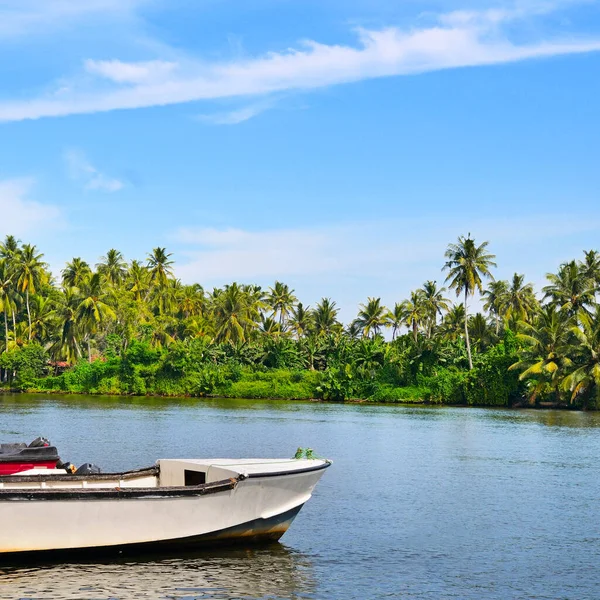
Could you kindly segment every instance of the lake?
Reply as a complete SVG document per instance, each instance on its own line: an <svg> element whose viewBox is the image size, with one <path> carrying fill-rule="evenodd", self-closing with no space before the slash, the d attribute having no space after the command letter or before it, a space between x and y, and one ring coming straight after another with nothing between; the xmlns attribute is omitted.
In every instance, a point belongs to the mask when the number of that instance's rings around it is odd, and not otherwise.
<svg viewBox="0 0 600 600"><path fill-rule="evenodd" d="M600 413L384 406L226 400L186 400L0 395L0 441L29 441L42 434L57 445L64 460L96 463L106 471L148 466L161 457L292 457L298 446L311 447L317 454L335 461L281 543L266 546L79 564L11 565L0 559L0 599L77 599L112 600L301 599L450 598L469 599L494 598L578 599L599 597L600 521L595 513L600 501Z"/></svg>

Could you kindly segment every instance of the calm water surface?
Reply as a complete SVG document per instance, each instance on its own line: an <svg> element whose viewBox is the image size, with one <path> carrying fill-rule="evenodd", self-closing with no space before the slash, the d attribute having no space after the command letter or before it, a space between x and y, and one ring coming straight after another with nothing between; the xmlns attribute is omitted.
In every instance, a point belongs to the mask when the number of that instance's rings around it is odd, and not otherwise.
<svg viewBox="0 0 600 600"><path fill-rule="evenodd" d="M600 598L600 518L600 414L439 408L419 408L242 401L206 401L23 396L0 396L0 440L25 441L43 433L57 445L63 458L76 463L95 462L107 471L147 466L158 458L187 456L268 457L292 456L298 446L309 446L335 461L281 543L262 547L83 564L9 565L0 559L0 599L82 599L107 600L294 599L457 598L461 599L506 598L567 599Z"/></svg>

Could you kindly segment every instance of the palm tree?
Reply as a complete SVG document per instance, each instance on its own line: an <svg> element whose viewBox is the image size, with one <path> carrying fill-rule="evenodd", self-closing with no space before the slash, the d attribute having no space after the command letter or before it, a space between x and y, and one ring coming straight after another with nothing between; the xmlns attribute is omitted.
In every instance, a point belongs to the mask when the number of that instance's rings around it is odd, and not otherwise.
<svg viewBox="0 0 600 600"><path fill-rule="evenodd" d="M386 326L392 328L392 340L395 340L398 332L404 323L405 316L404 307L402 303L395 303L393 310L388 312Z"/></svg>
<svg viewBox="0 0 600 600"><path fill-rule="evenodd" d="M85 279L91 274L91 270L87 262L78 257L74 257L71 262L66 264L65 269L62 270L62 283L65 288L72 287L80 287Z"/></svg>
<svg viewBox="0 0 600 600"><path fill-rule="evenodd" d="M213 313L216 331L215 340L219 342L228 342L235 345L245 342L253 331L257 328L257 323L260 318L260 310L261 306L256 299L255 295L250 293L234 282L226 286L217 294L213 294L214 300Z"/></svg>
<svg viewBox="0 0 600 600"><path fill-rule="evenodd" d="M596 306L595 312L591 316L587 311L580 310L578 317L580 326L572 326L571 331L576 341L573 364L563 382L563 388L572 392L571 403L575 400L577 396L590 395L595 397L596 407L600 399L600 307Z"/></svg>
<svg viewBox="0 0 600 600"><path fill-rule="evenodd" d="M312 318L317 335L325 335L331 333L340 324L337 320L337 315L339 311L336 307L336 303L328 298L323 298L316 306L312 314Z"/></svg>
<svg viewBox="0 0 600 600"><path fill-rule="evenodd" d="M121 252L115 249L110 249L105 256L101 257L99 262L96 266L98 272L113 286L119 285L124 279L127 273L127 264L125 261Z"/></svg>
<svg viewBox="0 0 600 600"><path fill-rule="evenodd" d="M417 341L419 327L424 323L428 315L427 312L427 308L422 290L417 290L412 292L411 291L410 300L405 300L402 304L402 308L404 316L403 323L410 329L412 329L413 337L414 341Z"/></svg>
<svg viewBox="0 0 600 600"><path fill-rule="evenodd" d="M283 330L286 321L294 306L298 299L294 295L294 290L290 290L288 286L282 282L276 281L273 287L269 291L266 297L266 301L273 311L273 319L279 314L279 321L280 329Z"/></svg>
<svg viewBox="0 0 600 600"><path fill-rule="evenodd" d="M479 246L469 237L459 236L457 244L450 244L444 256L448 259L442 270L448 270L446 281L450 283L450 287L455 290L457 296L464 292L465 323L465 338L469 362L469 369L473 368L468 328L468 297L474 295L476 291L482 292L482 277L493 279L490 268L497 266L493 260L496 256L487 252L488 241L484 242Z"/></svg>
<svg viewBox="0 0 600 600"><path fill-rule="evenodd" d="M29 328L29 340L31 340L31 325L30 294L36 294L36 288L45 283L48 278L45 270L46 264L42 262L43 254L39 253L34 245L24 244L21 250L16 257L16 263L15 267L18 279L17 284L20 291L25 293Z"/></svg>
<svg viewBox="0 0 600 600"><path fill-rule="evenodd" d="M524 275L515 273L510 286L506 293L504 306L506 319L512 323L513 329L518 321L528 321L538 306L532 283L524 284Z"/></svg>
<svg viewBox="0 0 600 600"><path fill-rule="evenodd" d="M386 324L388 311L381 303L381 298L368 298L367 304L361 304L358 316L355 322L362 330L363 337L374 337L379 333L381 328Z"/></svg>
<svg viewBox="0 0 600 600"><path fill-rule="evenodd" d="M133 295L136 301L140 302L148 296L150 289L150 274L147 268L138 261L136 260L132 260L128 271L126 284L128 289Z"/></svg>
<svg viewBox="0 0 600 600"><path fill-rule="evenodd" d="M474 346L479 352L483 352L488 348L496 341L496 337L485 318L481 313L476 313L475 315L470 317L468 322L469 334Z"/></svg>
<svg viewBox="0 0 600 600"><path fill-rule="evenodd" d="M192 285L186 285L181 287L178 294L178 310L186 319L192 316L201 316L205 302L204 291L201 285L197 284Z"/></svg>
<svg viewBox="0 0 600 600"><path fill-rule="evenodd" d="M157 287L162 288L167 286L168 279L173 276L172 266L174 262L168 259L173 255L171 253L167 253L165 248L158 247L153 249L152 253L148 255L147 263L150 274L150 283Z"/></svg>
<svg viewBox="0 0 600 600"><path fill-rule="evenodd" d="M485 297L484 308L494 318L496 335L499 335L499 330L500 320L504 313L506 306L508 290L508 282L504 280L493 280L488 283L487 288L482 292L482 296Z"/></svg>
<svg viewBox="0 0 600 600"><path fill-rule="evenodd" d="M464 335L464 328L465 316L464 305L461 303L451 307L444 317L441 328L441 332L444 336L446 338L451 341L455 341Z"/></svg>
<svg viewBox="0 0 600 600"><path fill-rule="evenodd" d="M8 328L8 313L11 308L10 295L13 283L11 275L8 266L7 260L3 258L4 259L0 259L0 312L2 312L4 316L5 336L5 349L8 350L9 329Z"/></svg>
<svg viewBox="0 0 600 600"><path fill-rule="evenodd" d="M549 299L571 315L577 314L581 308L585 310L594 303L596 287L595 283L588 278L577 263L573 260L560 266L557 274L548 273L546 276L550 283L542 289L545 294L544 299Z"/></svg>
<svg viewBox="0 0 600 600"><path fill-rule="evenodd" d="M551 304L538 309L535 320L533 324L520 322L520 331L516 337L524 344L519 361L510 366L509 370L520 370L521 374L519 378L523 380L530 378L537 381L532 396L532 400L544 389L549 388L558 395L562 380L571 364L570 360L567 355L568 339L571 330L572 320L565 311L558 310L555 305Z"/></svg>
<svg viewBox="0 0 600 600"><path fill-rule="evenodd" d="M600 252L593 250L588 251L584 251L585 260L579 264L583 276L598 285L600 285Z"/></svg>
<svg viewBox="0 0 600 600"><path fill-rule="evenodd" d="M59 338L52 349L54 355L60 358L65 358L67 362L72 363L82 356L79 340L80 333L77 321L78 319L77 314L81 299L78 288L74 287L70 287L65 289L61 295L59 304L57 308L57 313L58 319L61 324Z"/></svg>
<svg viewBox="0 0 600 600"><path fill-rule="evenodd" d="M297 339L304 337L312 329L313 325L312 311L309 306L305 308L302 303L298 303L292 311L289 323L290 330L295 334Z"/></svg>
<svg viewBox="0 0 600 600"><path fill-rule="evenodd" d="M437 315L443 316L443 311L448 311L450 307L451 303L450 299L444 297L443 294L447 288L438 289L436 281L429 280L425 282L422 289L420 290L427 315L426 318L427 337L431 338L432 330L437 324Z"/></svg>
<svg viewBox="0 0 600 600"><path fill-rule="evenodd" d="M99 325L110 319L114 319L116 315L112 307L105 302L105 296L103 289L101 275L98 273L92 273L83 283L81 289L81 294L82 298L76 310L76 316L78 325L86 334L88 349L88 359L91 363L91 336L97 332Z"/></svg>

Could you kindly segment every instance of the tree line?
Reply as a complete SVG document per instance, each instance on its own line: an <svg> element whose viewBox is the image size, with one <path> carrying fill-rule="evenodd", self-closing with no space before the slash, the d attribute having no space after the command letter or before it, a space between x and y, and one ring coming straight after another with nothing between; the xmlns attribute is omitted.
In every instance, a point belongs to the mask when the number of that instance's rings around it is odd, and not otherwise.
<svg viewBox="0 0 600 600"><path fill-rule="evenodd" d="M342 324L336 302L325 297L313 307L303 305L289 286L278 281L268 289L236 282L206 292L200 284L184 285L174 276L172 255L164 248L154 248L143 261L126 261L120 251L111 248L94 266L74 257L55 280L37 247L8 235L0 245L0 384L12 388L101 393L224 395L259 397L318 397L335 400L360 398L377 401L434 402L499 405L548 402L573 406L595 407L600 393L600 255L593 249L546 275L547 283L538 293L518 272L508 281L494 279L495 258L485 242L478 244L469 234L448 245L442 265L443 285L432 278L388 309L377 296L368 298L350 323ZM475 295L481 298L482 310L473 313L469 308Z"/></svg>

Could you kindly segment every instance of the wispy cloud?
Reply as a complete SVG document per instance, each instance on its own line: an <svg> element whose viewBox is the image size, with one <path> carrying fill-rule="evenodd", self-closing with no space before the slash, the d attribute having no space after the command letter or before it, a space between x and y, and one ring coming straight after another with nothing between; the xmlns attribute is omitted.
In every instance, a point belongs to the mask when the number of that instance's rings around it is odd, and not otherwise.
<svg viewBox="0 0 600 600"><path fill-rule="evenodd" d="M43 230L50 233L54 233L57 227L62 225L62 212L57 206L41 203L28 198L34 185L33 179L24 179L10 179L0 180L0 216L0 237L8 234L20 236Z"/></svg>
<svg viewBox="0 0 600 600"><path fill-rule="evenodd" d="M275 101L271 100L261 102L254 103L231 111L199 115L195 118L202 122L215 125L236 125L254 118L275 106Z"/></svg>
<svg viewBox="0 0 600 600"><path fill-rule="evenodd" d="M87 60L83 72L58 94L0 103L0 122L166 105L204 100L268 95L277 92L312 89L373 78L406 75L446 69L491 65L561 55L600 51L600 36L587 39L575 35L515 41L511 33L515 21L529 19L562 7L565 2L519 4L516 8L454 12L439 16L431 26L403 29L396 27L357 30L357 43L353 45L329 45L310 40L304 41L299 47L252 58L243 57L227 62L210 62L194 58L175 61L156 60L137 62ZM256 110L251 107L222 117L221 122L240 122L255 115Z"/></svg>
<svg viewBox="0 0 600 600"><path fill-rule="evenodd" d="M86 190L99 191L111 193L121 190L124 186L123 181L106 175L93 166L82 151L72 149L65 152L64 156L70 177L75 181L81 182Z"/></svg>

